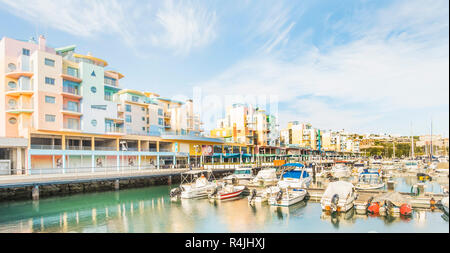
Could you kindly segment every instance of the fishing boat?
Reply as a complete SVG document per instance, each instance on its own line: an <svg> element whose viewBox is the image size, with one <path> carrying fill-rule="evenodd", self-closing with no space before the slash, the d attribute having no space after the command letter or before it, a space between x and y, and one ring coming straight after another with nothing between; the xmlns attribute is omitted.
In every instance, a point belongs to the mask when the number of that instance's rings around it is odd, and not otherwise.
<svg viewBox="0 0 450 253"><path fill-rule="evenodd" d="M171 200L175 201L180 198L185 199L190 199L208 197L208 191L213 189L216 187L216 183L212 182L211 180L213 176L211 171L201 170L194 170L182 173L181 174L181 183L178 187L171 190L170 193ZM204 174L208 174L208 178L205 177Z"/></svg>
<svg viewBox="0 0 450 253"><path fill-rule="evenodd" d="M219 185L211 191L208 197L213 200L227 200L239 198L245 188L245 186L238 186L230 184L225 184L223 185Z"/></svg>
<svg viewBox="0 0 450 253"><path fill-rule="evenodd" d="M282 166L282 170L280 179L278 182L278 187L283 188L308 188L312 180L312 179L307 171L306 173L305 167L303 164L297 163L287 163Z"/></svg>
<svg viewBox="0 0 450 253"><path fill-rule="evenodd" d="M248 185L251 186L266 186L275 185L278 181L278 179L276 173L276 169L274 168L267 168L269 169L264 169L260 170L256 176L252 179L251 180Z"/></svg>
<svg viewBox="0 0 450 253"><path fill-rule="evenodd" d="M238 168L236 169L235 169L234 173L223 178L225 181L230 182L234 182L234 181L238 182L241 180L252 180L254 177L252 168Z"/></svg>
<svg viewBox="0 0 450 253"><path fill-rule="evenodd" d="M355 188L352 183L347 182L343 181L337 181L335 182L330 182L327 187L322 197L320 202L321 204L322 210L326 211L335 212L346 212L352 208L354 204L356 197Z"/></svg>
<svg viewBox="0 0 450 253"><path fill-rule="evenodd" d="M332 167L331 172L331 174L336 178L341 178L348 177L351 175L351 171L349 167L344 164L336 164Z"/></svg>
<svg viewBox="0 0 450 253"><path fill-rule="evenodd" d="M358 182L355 187L360 190L370 190L383 188L385 184L384 183L381 179L380 174L377 172L363 172L359 174L358 178Z"/></svg>
<svg viewBox="0 0 450 253"><path fill-rule="evenodd" d="M270 196L268 200L269 205L274 206L283 206L285 207L293 205L302 201L305 197L307 193L308 192L304 189L297 189L281 188L277 186L272 186L269 191Z"/></svg>

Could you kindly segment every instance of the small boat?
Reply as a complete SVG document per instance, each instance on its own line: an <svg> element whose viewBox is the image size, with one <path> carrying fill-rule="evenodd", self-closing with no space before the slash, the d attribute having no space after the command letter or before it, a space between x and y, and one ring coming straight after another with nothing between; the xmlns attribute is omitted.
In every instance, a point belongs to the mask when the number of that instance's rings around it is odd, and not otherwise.
<svg viewBox="0 0 450 253"><path fill-rule="evenodd" d="M278 179L276 173L276 169L274 168L267 168L269 169L264 169L260 170L256 176L252 179L251 180L248 185L251 186L266 186L275 185L278 181Z"/></svg>
<svg viewBox="0 0 450 253"><path fill-rule="evenodd" d="M274 206L283 206L285 207L293 205L302 201L305 197L307 193L306 190L302 189L295 189L281 188L277 186L271 186L269 192L270 190L270 196L268 200L269 205Z"/></svg>
<svg viewBox="0 0 450 253"><path fill-rule="evenodd" d="M185 199L202 198L208 196L208 191L214 189L217 184L211 181L212 172L204 170L192 170L194 171L189 171L181 174L181 183L179 187L175 188L170 191L170 196L172 201L178 200L180 198ZM208 174L208 179L203 175L206 173Z"/></svg>
<svg viewBox="0 0 450 253"><path fill-rule="evenodd" d="M380 210L382 208L387 212L385 213L392 216L396 216L401 214L405 216L411 215L412 211L411 205L410 201L401 194L397 192L389 192L387 193L381 194L374 197L370 206L369 207L372 211L376 211L376 205L379 205Z"/></svg>
<svg viewBox="0 0 450 253"><path fill-rule="evenodd" d="M280 179L278 182L278 187L283 188L308 188L312 180L312 179L307 171L306 173L305 167L303 164L297 163L289 163L282 166L283 170L282 170Z"/></svg>
<svg viewBox="0 0 450 253"><path fill-rule="evenodd" d="M230 182L238 182L241 180L252 180L254 177L252 168L238 168L236 169L235 169L234 173L223 178L225 181Z"/></svg>
<svg viewBox="0 0 450 253"><path fill-rule="evenodd" d="M253 189L248 197L248 202L251 204L260 204L268 201L269 195L270 194L266 191L268 190L257 191L256 189Z"/></svg>
<svg viewBox="0 0 450 253"><path fill-rule="evenodd" d="M383 188L385 184L383 182L378 172L363 172L361 173L360 173L358 178L358 182L355 187L360 190L370 190Z"/></svg>
<svg viewBox="0 0 450 253"><path fill-rule="evenodd" d="M226 185L219 186L214 189L208 196L210 199L217 200L225 200L234 199L240 196L244 190L246 186L237 186L230 184L224 184Z"/></svg>
<svg viewBox="0 0 450 253"><path fill-rule="evenodd" d="M333 177L338 178L350 177L352 172L349 167L344 164L337 164L333 166L331 170L331 175L332 173Z"/></svg>
<svg viewBox="0 0 450 253"><path fill-rule="evenodd" d="M352 208L354 204L354 201L356 198L355 188L352 183L347 182L343 181L337 181L335 182L330 182L327 187L322 197L320 202L321 204L322 210L334 212L346 212Z"/></svg>

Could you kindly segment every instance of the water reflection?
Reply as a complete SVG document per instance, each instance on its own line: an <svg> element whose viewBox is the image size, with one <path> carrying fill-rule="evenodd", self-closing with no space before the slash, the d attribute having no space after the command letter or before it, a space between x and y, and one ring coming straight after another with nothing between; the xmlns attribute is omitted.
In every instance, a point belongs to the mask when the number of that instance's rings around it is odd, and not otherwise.
<svg viewBox="0 0 450 253"><path fill-rule="evenodd" d="M335 215L323 213L319 203L312 201L304 201L289 207L276 207L265 204L249 205L246 198L233 201L211 202L207 199L199 200L182 200L178 202L171 202L168 196L169 187L163 186L148 188L50 198L37 201L27 201L4 203L0 203L0 232L181 232L350 232L366 232L368 228L374 227L377 231L398 232L448 232L448 217L442 217L442 212L438 209L433 212L426 210L415 210L412 217L372 216L364 214L357 214L353 209L348 212Z"/></svg>

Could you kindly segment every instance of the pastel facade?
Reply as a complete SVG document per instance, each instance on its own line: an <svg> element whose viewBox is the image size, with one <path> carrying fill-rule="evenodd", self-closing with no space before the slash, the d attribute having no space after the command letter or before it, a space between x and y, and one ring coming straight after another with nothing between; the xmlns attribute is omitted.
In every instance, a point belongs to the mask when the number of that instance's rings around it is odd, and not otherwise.
<svg viewBox="0 0 450 253"><path fill-rule="evenodd" d="M223 145L223 139L203 137L199 115L194 115L192 99L184 102L160 98L158 94L120 88L119 81L125 76L116 71L107 69L107 62L90 54L78 54L74 45L54 49L47 46L45 37L40 36L38 41L22 41L3 37L0 44L0 174L25 174L58 172L69 173L75 169L79 171L114 170L122 166L129 166L141 169L150 168L163 168L169 166L185 166L192 159L202 157L203 162L207 161L208 153L204 153L202 149L229 150L241 150L242 144ZM209 162L220 162L211 155Z"/></svg>

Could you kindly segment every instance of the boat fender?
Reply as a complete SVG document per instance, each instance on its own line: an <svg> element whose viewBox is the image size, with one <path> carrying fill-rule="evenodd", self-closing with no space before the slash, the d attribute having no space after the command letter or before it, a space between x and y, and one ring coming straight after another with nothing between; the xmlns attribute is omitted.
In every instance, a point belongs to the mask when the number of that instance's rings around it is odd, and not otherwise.
<svg viewBox="0 0 450 253"><path fill-rule="evenodd" d="M403 216L408 216L412 214L412 209L410 205L406 204L402 204L400 208L400 214L405 215Z"/></svg>
<svg viewBox="0 0 450 253"><path fill-rule="evenodd" d="M430 201L430 206L433 207L435 206L436 202L434 198L432 197Z"/></svg>

